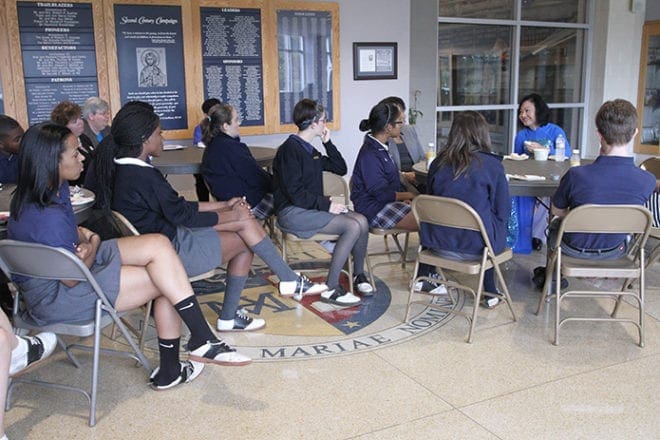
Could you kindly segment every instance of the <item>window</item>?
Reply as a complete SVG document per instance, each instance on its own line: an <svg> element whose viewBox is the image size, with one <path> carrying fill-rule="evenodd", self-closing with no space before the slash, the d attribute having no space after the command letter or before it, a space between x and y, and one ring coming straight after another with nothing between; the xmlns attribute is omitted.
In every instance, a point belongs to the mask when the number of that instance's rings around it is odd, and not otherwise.
<svg viewBox="0 0 660 440"><path fill-rule="evenodd" d="M533 92L540 94L552 109L551 121L563 127L572 146L579 148L584 143L586 122L585 79L590 26L589 0L476 0L470 1L438 0L438 37L437 145L444 145L455 112L473 110L481 112L489 122L494 151L505 155L512 151L515 134L518 129L517 111L519 98Z"/></svg>

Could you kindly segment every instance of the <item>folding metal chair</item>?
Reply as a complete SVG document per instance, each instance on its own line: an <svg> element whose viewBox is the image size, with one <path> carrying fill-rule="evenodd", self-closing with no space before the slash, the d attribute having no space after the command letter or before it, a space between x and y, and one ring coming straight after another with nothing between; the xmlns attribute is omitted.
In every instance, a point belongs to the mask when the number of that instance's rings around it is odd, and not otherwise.
<svg viewBox="0 0 660 440"><path fill-rule="evenodd" d="M350 202L350 198L348 186L344 178L331 172L323 171L323 187L324 195L332 198L333 200L348 206ZM289 263L288 256L289 258L288 242L321 241L335 241L339 239L339 235L333 234L324 234L322 233L316 234L309 238L301 238L292 233L284 231L280 226L282 237L282 257L285 262ZM349 254L345 269L343 272L347 274L349 282L349 288L352 293L354 291L353 280L353 272L352 255ZM309 260L316 263L319 260Z"/></svg>
<svg viewBox="0 0 660 440"><path fill-rule="evenodd" d="M138 361L150 374L151 365L131 336L118 313L110 303L88 268L77 256L66 250L37 244L3 239L0 243L0 267L10 280L16 275L53 280L70 280L90 283L98 297L94 318L85 321L67 322L40 326L33 321L25 310L20 310L20 290L16 284L17 292L14 303L13 324L15 328L36 331L47 331L57 333L58 342L76 367L80 368L80 364L71 351L73 348L93 352L93 363L90 390L61 384L50 383L22 378L15 378L10 381L7 395L6 410L10 408L13 387L18 383L27 383L54 388L64 389L80 392L88 398L90 408L89 425L94 426L96 422L96 405L100 359L100 353L132 358ZM113 323L117 326L130 345L135 354L128 352L101 348L101 329ZM62 335L82 337L94 336L92 347L78 344L67 344L61 339Z"/></svg>
<svg viewBox="0 0 660 440"><path fill-rule="evenodd" d="M467 343L472 342L481 297L485 294L489 296L498 298L506 303L510 311L513 322L516 319L508 289L500 268L500 264L511 259L513 255L512 250L508 248L496 255L492 247L484 225L478 213L465 202L451 198L428 195L421 195L412 200L412 211L419 226L423 223L480 232L485 245L480 260L461 260L440 256L428 249L424 250L420 242L404 320L409 320L410 307L411 303L423 303L419 301L413 301L413 295L418 294L436 296L437 294L415 290L415 286L418 281L439 281L425 276L418 276L420 262L436 267L446 288L454 307L449 307L423 302L429 307L442 310L465 317L470 323ZM444 273L443 269L474 275L478 275L478 286L476 292L470 287L460 283L448 280ZM458 299L452 295L452 288L470 293L474 299L474 305L471 315L454 309ZM483 282L486 269L494 269L503 293L483 292Z"/></svg>
<svg viewBox="0 0 660 440"><path fill-rule="evenodd" d="M571 321L598 321L629 322L635 324L639 332L639 347L644 345L644 304L645 282L645 259L644 246L648 238L651 225L651 214L645 207L637 205L601 205L587 204L570 210L561 222L554 251L550 256L546 270L546 280L537 310L538 315L541 311L544 303L550 295L551 282L553 275L557 281L563 277L616 278L624 279L622 290L569 290L561 293L561 282L555 282L555 345L559 344L559 329L565 323ZM594 260L564 256L560 244L565 233L586 233L591 234L606 233L633 234L627 254L621 258L606 260ZM561 319L561 302L568 298L613 298L618 302L623 295L634 299L638 306L638 316L636 320L616 317L617 306L609 317L594 317L572 316ZM626 291L632 279L639 279L637 291Z"/></svg>
<svg viewBox="0 0 660 440"><path fill-rule="evenodd" d="M126 320L123 320L125 325L135 334L139 336L139 345L140 349L143 349L146 341L149 319L151 315L153 304L153 300L144 305L145 312L139 328L134 327L131 323ZM123 237L138 236L141 235L128 219L120 213L113 210L112 215L116 228ZM212 270L188 279L191 283L197 281L209 278L215 275L214 269Z"/></svg>

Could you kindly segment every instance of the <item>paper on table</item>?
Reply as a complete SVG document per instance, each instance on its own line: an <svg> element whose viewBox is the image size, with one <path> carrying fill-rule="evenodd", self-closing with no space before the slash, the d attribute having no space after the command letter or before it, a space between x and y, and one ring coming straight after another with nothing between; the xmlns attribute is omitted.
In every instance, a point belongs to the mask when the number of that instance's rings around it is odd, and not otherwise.
<svg viewBox="0 0 660 440"><path fill-rule="evenodd" d="M545 180L547 179L543 176L527 174L522 175L520 174L506 174L507 179L523 180L528 181L536 181Z"/></svg>
<svg viewBox="0 0 660 440"><path fill-rule="evenodd" d="M503 159L515 160L519 161L528 159L529 157L527 154L523 153L524 154L513 153L512 154L503 156L505 158Z"/></svg>
<svg viewBox="0 0 660 440"><path fill-rule="evenodd" d="M185 146L173 144L166 144L163 146L163 150L175 150L187 148Z"/></svg>

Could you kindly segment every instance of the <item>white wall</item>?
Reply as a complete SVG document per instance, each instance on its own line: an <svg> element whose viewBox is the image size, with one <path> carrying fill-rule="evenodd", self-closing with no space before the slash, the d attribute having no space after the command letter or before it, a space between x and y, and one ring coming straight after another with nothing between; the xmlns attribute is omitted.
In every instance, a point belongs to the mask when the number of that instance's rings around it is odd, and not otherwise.
<svg viewBox="0 0 660 440"><path fill-rule="evenodd" d="M410 58L409 52L410 42L410 0L338 0L340 15L340 97L341 129L331 135L333 141L339 148L348 163L350 175L364 135L358 128L359 120L367 118L370 110L380 99L392 95L400 96L408 103L409 90ZM352 42L398 42L398 80L389 80L353 81ZM260 136L246 136L241 139L249 145L279 146L289 134ZM324 153L322 145L317 141L316 147Z"/></svg>
<svg viewBox="0 0 660 440"><path fill-rule="evenodd" d="M584 150L587 157L594 157L598 155L598 144L594 133L595 127L593 122L598 109L602 103L608 100L619 98L625 99L635 104L637 100L642 31L645 18L645 10L634 13L629 10L630 2L618 0L596 0L595 5L595 14L592 53L592 69L590 78L588 83L590 88L590 102L588 110L588 120L590 125L587 129L588 140Z"/></svg>

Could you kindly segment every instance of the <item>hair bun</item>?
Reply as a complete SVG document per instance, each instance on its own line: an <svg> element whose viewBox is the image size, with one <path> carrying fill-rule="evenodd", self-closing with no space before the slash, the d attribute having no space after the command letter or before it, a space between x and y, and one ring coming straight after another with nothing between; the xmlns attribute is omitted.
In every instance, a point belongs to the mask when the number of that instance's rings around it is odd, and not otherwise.
<svg viewBox="0 0 660 440"><path fill-rule="evenodd" d="M364 119L360 121L359 126L359 130L364 132L370 130L370 126L369 121L368 119Z"/></svg>

